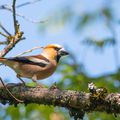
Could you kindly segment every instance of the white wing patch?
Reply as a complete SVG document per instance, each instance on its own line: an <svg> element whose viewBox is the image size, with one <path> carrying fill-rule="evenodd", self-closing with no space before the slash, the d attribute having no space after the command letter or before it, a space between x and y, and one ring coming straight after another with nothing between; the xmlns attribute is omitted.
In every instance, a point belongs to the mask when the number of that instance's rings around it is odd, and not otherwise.
<svg viewBox="0 0 120 120"><path fill-rule="evenodd" d="M30 58L26 58L29 60L36 63L42 63L48 65L50 63L44 60L32 57L28 57Z"/></svg>

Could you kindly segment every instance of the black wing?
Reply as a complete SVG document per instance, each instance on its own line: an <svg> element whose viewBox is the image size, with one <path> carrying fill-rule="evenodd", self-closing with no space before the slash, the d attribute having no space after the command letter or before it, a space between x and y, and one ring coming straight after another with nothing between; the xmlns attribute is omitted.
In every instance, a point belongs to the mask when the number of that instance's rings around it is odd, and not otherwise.
<svg viewBox="0 0 120 120"><path fill-rule="evenodd" d="M43 59L39 59L32 57L9 57L11 58L6 58L7 60L19 62L33 65L37 65L41 67L44 67L49 64L49 62L44 60L45 59L41 60Z"/></svg>

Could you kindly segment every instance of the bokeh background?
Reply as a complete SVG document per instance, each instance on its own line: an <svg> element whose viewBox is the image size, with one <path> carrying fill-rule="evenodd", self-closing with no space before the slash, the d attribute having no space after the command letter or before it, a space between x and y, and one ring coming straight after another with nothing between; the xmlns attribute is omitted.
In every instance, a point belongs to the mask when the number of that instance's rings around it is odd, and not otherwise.
<svg viewBox="0 0 120 120"><path fill-rule="evenodd" d="M24 18L17 15L17 20L19 21L21 29L24 33L26 39L17 44L15 48L10 52L5 57L14 56L36 46L43 46L52 43L56 43L65 46L67 50L71 53L68 57L60 60L59 66L56 72L52 76L47 79L38 82L44 84L49 87L51 85L55 82L57 82L57 85L61 88L88 92L87 88L88 82L94 82L98 86L107 88L109 92L120 92L120 0L41 0L38 2L34 2L34 4L31 4L17 8L17 14L24 16ZM68 110L61 108L50 106L39 105L35 104L31 104L26 106L20 105L17 107L6 105L0 104L0 119L3 120L67 120L74 120L69 115ZM0 23L12 33L14 32L13 26L12 13L6 10L2 10L0 6ZM116 118L112 115L104 113L93 112L85 115L84 120L120 120L120 115ZM5 66L0 66L0 75L6 83L11 82L18 82L20 81L16 78L16 74L9 68ZM12 0L1 0L0 5L9 5L9 8L12 4ZM25 0L23 1L17 0L17 5L30 1L31 0ZM37 54L41 52L41 50L36 50L31 53L26 54ZM0 41L6 40L0 35ZM31 80L23 79L27 82L31 82ZM5 46L1 45L0 48L1 49Z"/></svg>

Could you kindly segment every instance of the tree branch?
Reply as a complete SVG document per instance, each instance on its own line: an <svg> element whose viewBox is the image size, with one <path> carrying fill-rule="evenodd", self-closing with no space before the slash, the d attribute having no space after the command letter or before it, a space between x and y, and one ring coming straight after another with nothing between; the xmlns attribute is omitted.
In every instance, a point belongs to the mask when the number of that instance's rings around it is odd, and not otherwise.
<svg viewBox="0 0 120 120"><path fill-rule="evenodd" d="M9 43L4 49L0 51L0 57L4 57L17 43L21 40L22 40L22 37L23 33L19 31L18 34L17 34L14 36L8 36L8 38L7 38L9 42Z"/></svg>
<svg viewBox="0 0 120 120"><path fill-rule="evenodd" d="M13 20L14 24L15 34L17 33L17 24L16 15L16 11L15 7L16 3L16 0L13 0L12 8L13 12Z"/></svg>
<svg viewBox="0 0 120 120"><path fill-rule="evenodd" d="M48 89L49 88L40 87L39 85L36 87L27 87L21 84L8 84L7 86L8 88L15 97L20 99L24 101L24 104L35 103L40 104L57 106L64 107L69 109L73 116L77 115L75 114L73 115L74 111L73 113L74 110L80 113L81 111L84 115L85 112L91 112L95 111L111 113L118 114L120 113L120 95L119 93L115 93L105 94L105 92L103 88L95 88L93 84L92 88L90 85L89 87L90 93L81 92L69 90L61 90L55 86L52 86L52 87ZM1 103L5 103L4 104L9 102L11 104L17 104L15 100L12 99L14 98L9 97L8 93L3 89L5 89L1 84L0 86L0 99Z"/></svg>
<svg viewBox="0 0 120 120"><path fill-rule="evenodd" d="M18 42L24 38L22 38L23 32L20 31L20 25L19 25L17 20L16 19L16 10L15 6L16 4L16 0L13 0L12 8L13 14L13 19L14 27L14 31L15 31L13 35L11 35L0 23L0 26L4 31L7 35L6 35L2 33L0 33L0 34L6 38L8 42L7 46L2 50L0 52L0 57L4 57Z"/></svg>

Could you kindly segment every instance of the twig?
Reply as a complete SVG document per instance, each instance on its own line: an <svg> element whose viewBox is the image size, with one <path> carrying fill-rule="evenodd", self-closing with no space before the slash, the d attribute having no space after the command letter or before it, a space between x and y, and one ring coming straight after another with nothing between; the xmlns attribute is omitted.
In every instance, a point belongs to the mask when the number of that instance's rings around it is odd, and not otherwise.
<svg viewBox="0 0 120 120"><path fill-rule="evenodd" d="M17 99L9 90L4 83L1 77L0 76L0 80L2 84L11 97L17 101L19 103L23 103L24 101Z"/></svg>
<svg viewBox="0 0 120 120"><path fill-rule="evenodd" d="M2 41L1 43L0 41L0 45L5 45L9 42L7 41Z"/></svg>
<svg viewBox="0 0 120 120"><path fill-rule="evenodd" d="M7 38L8 36L1 32L0 33L1 35Z"/></svg>
<svg viewBox="0 0 120 120"><path fill-rule="evenodd" d="M5 29L5 26L4 28L0 22L0 26L3 31L10 36L12 35Z"/></svg>
<svg viewBox="0 0 120 120"><path fill-rule="evenodd" d="M16 44L22 39L20 38L14 41L15 42L11 41L3 50L0 51L0 57L4 57Z"/></svg>
<svg viewBox="0 0 120 120"><path fill-rule="evenodd" d="M28 5L33 4L42 0L31 0L33 1L26 2L21 4L15 7L18 8Z"/></svg>
<svg viewBox="0 0 120 120"><path fill-rule="evenodd" d="M21 14L16 12L16 15L22 18L27 21L31 22L32 23L43 23L49 20L45 19L47 20L33 20ZM0 5L0 9L9 10L7 11L13 12L13 11L11 7L7 5L2 5L1 7Z"/></svg>
<svg viewBox="0 0 120 120"><path fill-rule="evenodd" d="M43 23L49 20L45 19L47 20L33 20L19 13L16 13L16 15L22 18L27 21L31 22L32 23L37 23L35 24L39 23ZM11 12L12 12L12 11L11 10Z"/></svg>
<svg viewBox="0 0 120 120"><path fill-rule="evenodd" d="M17 32L17 27L16 14L16 7L15 9L16 0L13 0L12 8L13 12L13 19L14 23L15 35Z"/></svg>
<svg viewBox="0 0 120 120"><path fill-rule="evenodd" d="M35 47L31 49L19 54L14 57L16 57L20 56L33 51L34 50L42 48L43 47L38 46L36 47Z"/></svg>

